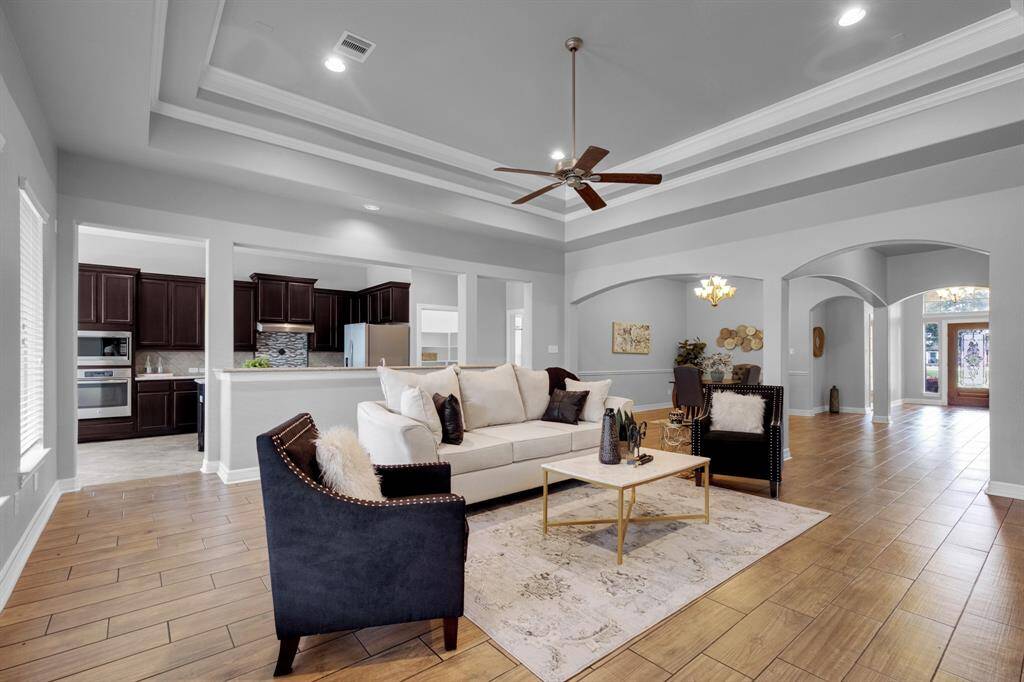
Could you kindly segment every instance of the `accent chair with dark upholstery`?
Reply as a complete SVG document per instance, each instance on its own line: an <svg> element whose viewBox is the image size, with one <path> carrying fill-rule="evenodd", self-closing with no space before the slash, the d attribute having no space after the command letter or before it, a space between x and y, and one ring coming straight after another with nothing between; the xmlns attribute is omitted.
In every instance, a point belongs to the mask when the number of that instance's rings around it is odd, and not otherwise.
<svg viewBox="0 0 1024 682"><path fill-rule="evenodd" d="M704 389L704 402L701 414L694 420L692 438L692 455L711 458L711 470L716 474L769 480L771 498L776 498L781 480L782 462L783 386L735 385L708 385ZM711 404L714 393L723 391L759 395L765 400L764 423L764 434L757 434L711 430ZM701 485L701 474L695 476L697 486Z"/></svg>
<svg viewBox="0 0 1024 682"><path fill-rule="evenodd" d="M276 632L281 645L275 676L290 674L300 637L358 628L438 618L443 619L445 649L456 648L458 619L463 614L464 572L468 535L464 498L450 494L450 468L448 463L376 465L385 501L369 501L342 496L321 484L315 457L316 426L309 414L301 414L256 438L264 504Z"/></svg>
<svg viewBox="0 0 1024 682"><path fill-rule="evenodd" d="M761 366L753 364L745 364L741 363L733 366L732 373L732 379L734 383L756 385L761 384Z"/></svg>

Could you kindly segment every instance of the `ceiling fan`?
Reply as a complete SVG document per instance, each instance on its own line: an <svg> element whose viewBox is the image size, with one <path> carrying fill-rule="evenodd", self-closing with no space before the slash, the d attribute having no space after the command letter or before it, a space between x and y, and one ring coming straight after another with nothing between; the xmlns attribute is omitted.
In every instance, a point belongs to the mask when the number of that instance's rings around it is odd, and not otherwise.
<svg viewBox="0 0 1024 682"><path fill-rule="evenodd" d="M593 173L594 167L609 154L608 150L590 145L578 159L576 155L576 52L584 45L580 37L571 37L565 41L565 46L572 55L572 157L558 162L553 172L503 167L497 167L496 171L526 174L556 178L557 181L519 198L511 203L516 205L525 203L554 189L563 185L567 185L575 190L591 210L599 210L607 205L590 184L600 182L656 185L661 183L662 174L634 173Z"/></svg>

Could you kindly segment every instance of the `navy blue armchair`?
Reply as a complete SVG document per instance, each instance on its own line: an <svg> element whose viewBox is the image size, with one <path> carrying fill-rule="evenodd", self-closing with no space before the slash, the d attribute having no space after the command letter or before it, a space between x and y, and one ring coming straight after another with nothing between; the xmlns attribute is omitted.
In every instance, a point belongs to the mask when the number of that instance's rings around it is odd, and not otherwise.
<svg viewBox="0 0 1024 682"><path fill-rule="evenodd" d="M366 501L338 495L321 483L315 457L316 426L309 414L301 414L256 438L264 503L276 630L281 645L275 676L290 674L300 637L350 629L437 618L443 619L445 649L456 648L458 619L463 614L464 566L468 537L464 498L450 493L450 466L446 463L376 466L386 501Z"/></svg>

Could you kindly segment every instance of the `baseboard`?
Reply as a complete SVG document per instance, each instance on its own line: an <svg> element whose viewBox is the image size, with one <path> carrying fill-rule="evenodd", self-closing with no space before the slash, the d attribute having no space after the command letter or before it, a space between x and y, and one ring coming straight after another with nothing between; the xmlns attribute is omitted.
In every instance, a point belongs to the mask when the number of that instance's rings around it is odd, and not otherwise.
<svg viewBox="0 0 1024 682"><path fill-rule="evenodd" d="M79 489L76 478L70 479L60 479L55 482L18 541L7 561L0 572L0 610L3 609L13 590L29 557L44 529L62 494Z"/></svg>
<svg viewBox="0 0 1024 682"><path fill-rule="evenodd" d="M81 488L77 475L76 477L65 479L58 479L56 483L60 486L60 493L65 493L76 492L80 490Z"/></svg>
<svg viewBox="0 0 1024 682"><path fill-rule="evenodd" d="M642 405L634 405L634 412L638 412L647 411L670 408L672 407L672 403L667 403L646 404Z"/></svg>
<svg viewBox="0 0 1024 682"><path fill-rule="evenodd" d="M253 467L241 469L229 469L221 463L218 467L217 473L221 480L226 484L231 484L245 482L260 479L260 474L259 467Z"/></svg>
<svg viewBox="0 0 1024 682"><path fill-rule="evenodd" d="M892 420L890 416L876 415L872 415L872 423L890 424Z"/></svg>
<svg viewBox="0 0 1024 682"><path fill-rule="evenodd" d="M821 413L827 412L828 408L824 404L807 409L802 409L790 408L789 411L790 416L803 416L807 417L814 416Z"/></svg>
<svg viewBox="0 0 1024 682"><path fill-rule="evenodd" d="M840 413L866 414L867 410L863 407L856 407L840 406Z"/></svg>
<svg viewBox="0 0 1024 682"><path fill-rule="evenodd" d="M989 481L986 492L990 495L1005 497L1021 500L1024 500L1024 485L1012 483L995 481Z"/></svg>
<svg viewBox="0 0 1024 682"><path fill-rule="evenodd" d="M791 451L788 447L783 450L783 461L790 459L791 459Z"/></svg>
<svg viewBox="0 0 1024 682"><path fill-rule="evenodd" d="M212 473L219 473L219 461L212 461L208 460L204 457L203 463L202 463L200 471L207 474Z"/></svg>
<svg viewBox="0 0 1024 682"><path fill-rule="evenodd" d="M902 400L902 404L922 405L932 405L941 406L946 404L941 398L935 399L927 399L905 398Z"/></svg>

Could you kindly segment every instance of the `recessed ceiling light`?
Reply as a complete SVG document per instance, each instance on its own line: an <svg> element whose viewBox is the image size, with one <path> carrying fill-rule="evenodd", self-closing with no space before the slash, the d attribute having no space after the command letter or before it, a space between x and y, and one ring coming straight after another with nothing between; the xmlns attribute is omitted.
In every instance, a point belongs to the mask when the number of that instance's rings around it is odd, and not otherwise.
<svg viewBox="0 0 1024 682"><path fill-rule="evenodd" d="M559 161L565 159L565 153L560 149L556 149L551 152L549 156L553 160Z"/></svg>
<svg viewBox="0 0 1024 682"><path fill-rule="evenodd" d="M375 212L380 211L381 207L377 205L368 203L363 205L364 209L368 211Z"/></svg>
<svg viewBox="0 0 1024 682"><path fill-rule="evenodd" d="M332 54L325 59L324 64L325 68L332 72L339 73L346 71L346 64L338 55Z"/></svg>
<svg viewBox="0 0 1024 682"><path fill-rule="evenodd" d="M866 10L860 6L854 6L844 11L837 20L838 25L841 27L847 27L855 24L861 21L866 15Z"/></svg>

